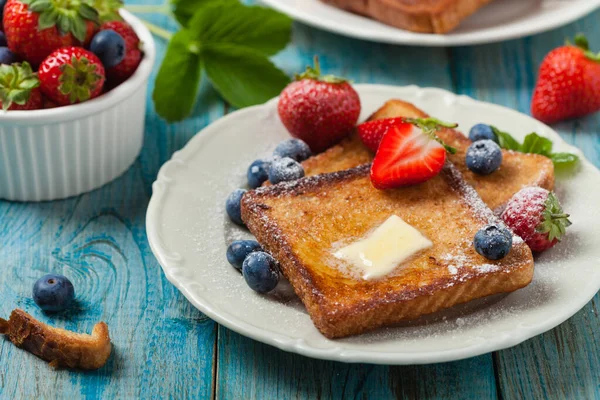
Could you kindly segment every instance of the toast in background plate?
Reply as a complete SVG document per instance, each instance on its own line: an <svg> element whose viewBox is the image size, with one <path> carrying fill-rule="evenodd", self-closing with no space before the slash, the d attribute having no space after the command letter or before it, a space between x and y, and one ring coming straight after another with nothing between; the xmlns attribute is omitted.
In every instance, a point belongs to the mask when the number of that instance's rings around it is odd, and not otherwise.
<svg viewBox="0 0 600 400"><path fill-rule="evenodd" d="M452 31L466 18L491 1L491 0L385 0L321 0L326 3L359 14L366 16L395 27L421 33L446 33Z"/></svg>
<svg viewBox="0 0 600 400"><path fill-rule="evenodd" d="M438 132L438 136L449 145L457 149L456 155L448 154L448 159L459 169L467 183L473 186L485 203L494 211L501 211L511 197L521 189L528 186L539 186L549 190L554 188L554 167L552 161L546 157L539 155L503 150L503 160L499 169L490 175L477 175L468 169L465 162L466 152L472 142L457 130L444 128ZM307 176L343 170L371 162L374 155L370 150L365 147L357 134L353 133L350 137L324 152L308 159L303 164ZM372 115L369 120L398 117L426 118L427 114L410 103L399 100L390 100Z"/></svg>
<svg viewBox="0 0 600 400"><path fill-rule="evenodd" d="M327 337L336 338L357 334L417 317L488 295L513 291L527 285L533 277L533 259L531 251L521 239L515 236L512 251L503 260L491 261L479 255L473 247L473 239L477 231L497 219L451 163L447 163L439 175L423 184L384 191L377 190L371 184L368 164L345 171L304 178L293 182L263 187L245 194L242 200L242 218L261 245L279 261L283 272L306 307L317 328ZM434 243L431 247L415 254L382 278L368 280L352 274L348 264L332 255L339 247L359 240L393 215L400 217Z"/></svg>

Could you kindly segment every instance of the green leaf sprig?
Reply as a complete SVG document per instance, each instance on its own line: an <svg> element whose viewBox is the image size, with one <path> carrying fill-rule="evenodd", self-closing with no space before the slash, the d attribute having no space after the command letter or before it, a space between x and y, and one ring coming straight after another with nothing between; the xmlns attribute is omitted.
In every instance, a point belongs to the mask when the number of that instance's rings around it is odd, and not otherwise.
<svg viewBox="0 0 600 400"><path fill-rule="evenodd" d="M153 33L170 40L165 57L157 76L153 96L157 113L169 121L178 121L188 116L192 111L203 74L207 76L213 86L227 102L236 107L240 108L262 103L279 94L290 81L289 77L268 59L286 47L291 37L291 18L272 10L257 6L246 6L235 0L172 0L170 12L181 25L181 29L173 35L161 28L148 24ZM153 11L141 5L137 12ZM127 7L135 12L137 7ZM163 8L154 11L165 12Z"/></svg>
<svg viewBox="0 0 600 400"><path fill-rule="evenodd" d="M555 153L552 151L553 147L552 141L547 138L541 136L534 132L527 135L522 144L508 133L504 132L493 126L491 126L492 130L497 137L500 147L508 150L512 150L524 153L539 154L547 157L551 159L556 167L571 167L578 163L579 159L577 155L570 153Z"/></svg>

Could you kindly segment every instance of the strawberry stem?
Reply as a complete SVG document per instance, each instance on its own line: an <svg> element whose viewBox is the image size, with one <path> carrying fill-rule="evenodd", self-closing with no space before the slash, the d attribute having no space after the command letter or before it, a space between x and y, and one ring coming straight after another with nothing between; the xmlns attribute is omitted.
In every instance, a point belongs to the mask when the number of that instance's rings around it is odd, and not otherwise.
<svg viewBox="0 0 600 400"><path fill-rule="evenodd" d="M134 13L145 14L161 14L165 15L170 16L171 10L167 3L162 5L126 5L124 8L129 11Z"/></svg>
<svg viewBox="0 0 600 400"><path fill-rule="evenodd" d="M444 122L436 118L431 117L427 118L404 118L405 122L412 124L418 127L426 134L439 143L451 154L455 154L457 151L457 149L446 144L442 139L437 136L436 132L442 128L455 128L459 125L455 123L450 123Z"/></svg>
<svg viewBox="0 0 600 400"><path fill-rule="evenodd" d="M580 33L575 36L574 42L575 46L581 49L584 53L586 57L591 60L596 62L600 62L600 53L595 53L590 50L589 42L587 38L584 34ZM566 44L569 46L574 45L567 39Z"/></svg>
<svg viewBox="0 0 600 400"><path fill-rule="evenodd" d="M305 79L310 79L319 81L329 83L335 84L349 82L346 79L332 75L326 75L322 76L320 66L319 59L316 54L313 59L314 66L307 66L305 72L295 75L295 80L297 81Z"/></svg>
<svg viewBox="0 0 600 400"><path fill-rule="evenodd" d="M142 21L147 28L155 35L168 41L172 39L173 33L149 22L145 20L142 19Z"/></svg>

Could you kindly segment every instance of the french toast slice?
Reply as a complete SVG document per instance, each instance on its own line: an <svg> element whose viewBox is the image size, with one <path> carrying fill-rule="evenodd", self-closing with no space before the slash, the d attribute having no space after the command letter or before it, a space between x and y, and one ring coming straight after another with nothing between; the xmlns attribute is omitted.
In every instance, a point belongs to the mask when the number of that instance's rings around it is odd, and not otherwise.
<svg viewBox="0 0 600 400"><path fill-rule="evenodd" d="M511 197L521 189L528 186L539 186L549 190L554 188L554 167L552 161L546 157L534 154L527 154L513 151L503 150L503 160L499 169L491 174L486 176L473 173L467 168L465 160L467 150L472 142L457 130L444 128L438 132L438 136L449 145L457 149L456 155L448 154L448 158L460 171L468 183L475 189L486 204L494 211L501 211ZM337 145L302 162L307 176L337 171L354 167L370 162L374 155L369 149L365 147L357 134L354 133ZM387 102L368 119L371 120L399 117L426 118L427 114L412 104L401 100L394 99Z"/></svg>
<svg viewBox="0 0 600 400"><path fill-rule="evenodd" d="M530 282L533 275L533 256L527 245L517 236L513 237L513 247L507 257L498 261L487 260L476 252L472 243L476 232L487 224L499 221L451 163L447 162L440 175L422 184L385 191L375 190L370 181L368 164L348 170L305 178L292 182L263 187L246 193L242 199L242 219L261 245L279 261L283 272L306 307L315 325L326 337L335 338L353 335L414 318L489 295L517 290ZM351 273L350 265L334 257L333 251L364 237L393 215L397 215L429 239L433 246L416 254L402 263L386 276L373 280L366 280Z"/></svg>
<svg viewBox="0 0 600 400"><path fill-rule="evenodd" d="M321 0L327 3L342 9L371 18L395 27L421 33L447 33L456 28L462 21L492 0L422 0L418 1L412 0Z"/></svg>

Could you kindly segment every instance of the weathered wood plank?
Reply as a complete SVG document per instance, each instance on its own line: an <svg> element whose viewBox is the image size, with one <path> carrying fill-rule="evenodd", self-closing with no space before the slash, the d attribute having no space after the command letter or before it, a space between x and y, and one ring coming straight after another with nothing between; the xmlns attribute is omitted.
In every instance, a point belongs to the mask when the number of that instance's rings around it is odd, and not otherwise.
<svg viewBox="0 0 600 400"><path fill-rule="evenodd" d="M598 316L598 303L600 299L599 295L572 318L555 329L508 350L498 352L496 358L501 393L505 399L525 399L554 398L585 399L600 398L600 320ZM600 12L596 13L568 27L522 40L491 45L456 49L452 54L455 61L453 65L458 91L480 99L505 105L529 114L531 94L537 77L538 66L547 52L563 43L565 38L572 37L578 32L585 32L593 41L600 36L600 28L597 23ZM600 114L583 119L559 124L554 126L564 139L582 149L588 159L600 167Z"/></svg>
<svg viewBox="0 0 600 400"><path fill-rule="evenodd" d="M496 398L496 388L491 354L459 362L425 366L393 367L320 361L284 352L248 339L219 326L218 369L216 395L220 399L255 398L299 399L328 398L366 398L381 399L397 397L410 399L421 398L466 398L481 399ZM402 85L414 84L447 88L452 88L447 50L395 46L358 41L295 24L293 44L276 59L290 74L301 70L311 62L314 54L319 55L324 72L348 77L358 83L376 83Z"/></svg>
<svg viewBox="0 0 600 400"><path fill-rule="evenodd" d="M42 320L67 329L89 332L96 321L103 320L108 323L115 350L107 366L96 372L55 371L45 363L15 347L5 339L0 339L0 398L12 399L51 398L210 398L213 391L212 379L216 324L197 311L166 279L149 248L145 231L145 215L151 188L159 167L200 129L223 114L224 107L213 91L204 88L194 117L180 124L167 125L156 116L149 101L147 111L145 144L140 158L130 170L114 182L92 193L63 201L37 204L0 202L0 261L4 267L0 278L0 316L7 316L14 307L21 307ZM76 311L54 316L43 314L31 300L31 292L34 281L47 272L63 273L73 281L79 304ZM153 17L153 22L168 27L166 18ZM165 44L158 40L159 60L165 52Z"/></svg>

